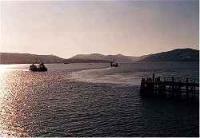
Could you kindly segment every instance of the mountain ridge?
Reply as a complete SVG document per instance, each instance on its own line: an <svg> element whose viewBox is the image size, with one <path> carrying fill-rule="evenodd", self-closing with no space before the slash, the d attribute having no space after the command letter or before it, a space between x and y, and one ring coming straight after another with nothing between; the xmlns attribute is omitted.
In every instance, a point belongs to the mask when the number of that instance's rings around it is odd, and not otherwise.
<svg viewBox="0 0 200 138"><path fill-rule="evenodd" d="M0 64L25 64L38 63L42 62L47 63L63 63L64 59L54 55L41 55L25 53L7 53L3 52L5 53L0 53Z"/></svg>
<svg viewBox="0 0 200 138"><path fill-rule="evenodd" d="M176 49L164 52L161 52L159 53L146 55L146 57L140 61L145 62L152 62L169 61L199 61L199 50L189 48L185 48L183 49Z"/></svg>
<svg viewBox="0 0 200 138"><path fill-rule="evenodd" d="M169 51L152 54L145 55L137 57L131 56L126 56L121 54L111 55L105 55L96 53L90 54L79 54L74 56L68 59L78 60L82 59L87 60L103 60L121 62L151 62L168 61L198 61L199 59L199 50L188 48L182 48L184 49L179 49L169 50Z"/></svg>
<svg viewBox="0 0 200 138"><path fill-rule="evenodd" d="M163 52L152 54L145 55L137 57L131 56L126 56L121 54L111 55L105 55L97 53L87 54L79 54L67 59L63 58L53 55L41 55L25 53L0 53L0 64L27 64L43 62L46 63L107 63L113 61L121 63L142 62L154 62L179 61L188 61L186 62L195 61L199 61L199 50L189 48L185 48L183 49L176 49L164 52Z"/></svg>
<svg viewBox="0 0 200 138"><path fill-rule="evenodd" d="M79 54L74 56L68 59L78 59L76 60L80 59L84 59L87 60L85 59L92 60L101 60L110 61L125 62L132 62L137 60L139 60L137 59L141 57L127 56L121 54L111 55L106 55L95 53L91 54Z"/></svg>

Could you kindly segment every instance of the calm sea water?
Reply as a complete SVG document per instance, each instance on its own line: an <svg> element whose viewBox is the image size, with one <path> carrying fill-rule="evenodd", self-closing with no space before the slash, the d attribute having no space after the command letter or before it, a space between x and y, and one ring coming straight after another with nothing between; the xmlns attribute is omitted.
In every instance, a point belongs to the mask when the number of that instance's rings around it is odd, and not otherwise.
<svg viewBox="0 0 200 138"><path fill-rule="evenodd" d="M140 97L139 92L139 85L141 77L151 76L154 72L158 76L175 76L179 78L183 78L190 77L197 80L199 75L198 67L198 63L172 63L146 63L122 64L117 68L109 68L109 64L54 64L48 65L48 72L32 72L28 71L29 65L0 65L0 135L3 136L199 136L199 109L198 105L193 105L183 102L160 99L144 98Z"/></svg>

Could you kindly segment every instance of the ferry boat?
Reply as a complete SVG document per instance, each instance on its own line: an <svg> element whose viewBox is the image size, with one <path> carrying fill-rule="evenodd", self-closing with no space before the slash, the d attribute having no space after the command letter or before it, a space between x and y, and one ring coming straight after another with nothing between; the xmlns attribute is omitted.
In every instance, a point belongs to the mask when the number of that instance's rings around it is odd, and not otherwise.
<svg viewBox="0 0 200 138"><path fill-rule="evenodd" d="M120 65L116 62L112 62L114 61L110 62L110 66L113 67L118 67Z"/></svg>
<svg viewBox="0 0 200 138"><path fill-rule="evenodd" d="M47 67L43 64L45 63L40 63L38 67L34 64L30 65L29 70L35 72L43 72L47 71Z"/></svg>

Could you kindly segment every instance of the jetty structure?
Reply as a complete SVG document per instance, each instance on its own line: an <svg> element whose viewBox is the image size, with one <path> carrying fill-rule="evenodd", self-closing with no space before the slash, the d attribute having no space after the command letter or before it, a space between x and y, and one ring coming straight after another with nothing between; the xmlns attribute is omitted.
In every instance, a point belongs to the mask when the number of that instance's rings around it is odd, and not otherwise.
<svg viewBox="0 0 200 138"><path fill-rule="evenodd" d="M173 77L165 77L163 78L159 77L155 77L155 75L154 73L151 79L151 77L147 78L142 78L141 83L140 90L140 94L143 96L149 96L147 97L155 96L171 98L189 99L193 99L196 101L198 101L199 97L199 82L197 82L194 80L188 78L184 79L176 79Z"/></svg>

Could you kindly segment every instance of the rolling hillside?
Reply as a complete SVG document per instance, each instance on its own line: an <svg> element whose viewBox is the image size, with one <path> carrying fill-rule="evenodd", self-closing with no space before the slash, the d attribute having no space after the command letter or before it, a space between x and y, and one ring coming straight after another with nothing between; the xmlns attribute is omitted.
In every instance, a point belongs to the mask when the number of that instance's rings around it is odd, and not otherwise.
<svg viewBox="0 0 200 138"><path fill-rule="evenodd" d="M96 53L92 54L79 54L68 59L64 59L54 55L40 55L24 53L0 53L0 64L27 64L43 62L46 63L68 63L66 64L73 63L107 63L113 61L121 63L142 62L167 62L171 61L176 62L176 61L180 62L181 61L188 62L199 61L199 50L192 49L186 48L188 49L177 49L165 52L158 53L154 54L145 55L140 57L126 56L121 54L113 55L104 55Z"/></svg>
<svg viewBox="0 0 200 138"><path fill-rule="evenodd" d="M0 64L27 64L43 62L46 63L63 63L64 58L63 60L62 58L52 55L39 55L23 53L0 53Z"/></svg>
<svg viewBox="0 0 200 138"><path fill-rule="evenodd" d="M151 62L155 62L172 61L183 61L188 62L195 61L199 61L199 50L192 49L186 48L188 49L177 49L165 52L164 52L153 54L148 55L143 59L139 61Z"/></svg>

